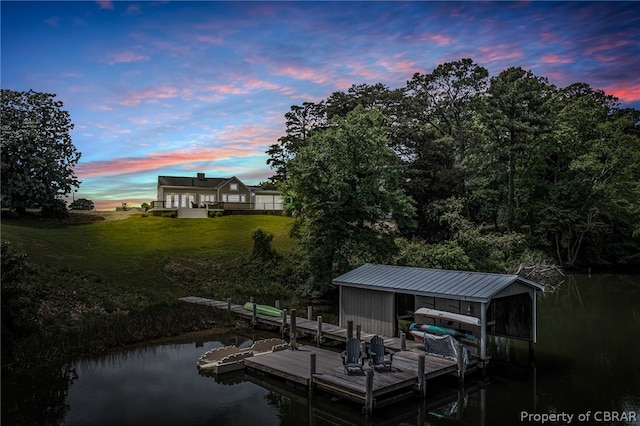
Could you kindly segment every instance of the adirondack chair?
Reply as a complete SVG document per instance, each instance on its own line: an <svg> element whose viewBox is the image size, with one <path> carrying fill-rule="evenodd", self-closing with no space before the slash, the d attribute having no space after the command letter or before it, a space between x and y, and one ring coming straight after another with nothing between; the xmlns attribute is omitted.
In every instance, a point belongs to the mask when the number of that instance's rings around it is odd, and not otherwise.
<svg viewBox="0 0 640 426"><path fill-rule="evenodd" d="M355 338L350 338L346 344L346 348L340 355L342 359L346 374L350 374L351 369L359 369L363 375L364 373L363 366L364 360L359 339Z"/></svg>
<svg viewBox="0 0 640 426"><path fill-rule="evenodd" d="M370 344L370 348L368 349L369 361L369 365L374 368L377 366L388 366L390 371L392 367L392 360L395 352L389 349L385 349L384 344L384 340L379 336L374 336L371 340ZM385 356L388 355L388 358Z"/></svg>

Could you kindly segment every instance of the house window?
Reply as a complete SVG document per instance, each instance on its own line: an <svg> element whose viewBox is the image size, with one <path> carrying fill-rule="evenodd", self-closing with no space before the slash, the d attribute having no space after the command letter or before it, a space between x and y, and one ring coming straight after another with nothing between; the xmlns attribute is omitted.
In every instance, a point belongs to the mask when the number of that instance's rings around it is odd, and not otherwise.
<svg viewBox="0 0 640 426"><path fill-rule="evenodd" d="M214 194L201 194L200 196L200 200L201 204L203 207L206 206L207 203L214 203L216 200L216 195Z"/></svg>
<svg viewBox="0 0 640 426"><path fill-rule="evenodd" d="M246 195L244 194L224 194L223 196L223 200L227 202L239 202L243 203L246 202Z"/></svg>
<svg viewBox="0 0 640 426"><path fill-rule="evenodd" d="M172 203L173 195L171 194L166 194L165 197L165 208L170 208L172 207Z"/></svg>
<svg viewBox="0 0 640 426"><path fill-rule="evenodd" d="M230 186L230 190L233 191L237 191L238 189L238 184L236 183L231 183Z"/></svg>

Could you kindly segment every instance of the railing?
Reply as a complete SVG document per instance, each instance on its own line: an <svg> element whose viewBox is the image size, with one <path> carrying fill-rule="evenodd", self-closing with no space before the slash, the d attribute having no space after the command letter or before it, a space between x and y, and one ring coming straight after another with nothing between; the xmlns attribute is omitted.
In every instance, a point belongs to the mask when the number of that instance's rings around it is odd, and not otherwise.
<svg viewBox="0 0 640 426"><path fill-rule="evenodd" d="M283 210L283 203L259 203L225 202L205 202L200 204L190 203L186 207L195 208L205 208L208 210L261 210ZM169 203L171 207L167 207L167 204L165 200L156 200L151 202L151 209L159 209L176 210L181 207L185 207L186 206L178 206L173 202Z"/></svg>

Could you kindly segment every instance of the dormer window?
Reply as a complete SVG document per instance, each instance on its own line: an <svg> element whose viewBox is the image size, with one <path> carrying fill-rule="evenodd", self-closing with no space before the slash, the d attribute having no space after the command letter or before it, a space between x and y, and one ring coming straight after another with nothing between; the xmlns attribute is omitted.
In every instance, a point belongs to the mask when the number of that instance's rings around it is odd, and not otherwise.
<svg viewBox="0 0 640 426"><path fill-rule="evenodd" d="M231 183L230 186L230 190L233 191L237 191L238 189L238 184L236 183Z"/></svg>

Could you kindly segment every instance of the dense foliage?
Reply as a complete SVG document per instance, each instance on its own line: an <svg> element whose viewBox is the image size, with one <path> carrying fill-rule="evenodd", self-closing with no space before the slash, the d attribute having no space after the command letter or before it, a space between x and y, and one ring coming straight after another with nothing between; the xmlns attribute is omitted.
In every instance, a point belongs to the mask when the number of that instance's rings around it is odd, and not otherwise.
<svg viewBox="0 0 640 426"><path fill-rule="evenodd" d="M324 131L315 133L309 137L308 142L287 165L289 175L285 186L289 194L293 194L297 200L293 212L300 222L300 239L308 255L314 278L325 283L330 280L332 272L345 270L353 258L385 259L393 244L390 223L396 223L405 226L412 226L413 205L402 189L397 172L400 162L398 155L389 147L382 114L376 110L366 111L359 105L344 117L334 117Z"/></svg>
<svg viewBox="0 0 640 426"><path fill-rule="evenodd" d="M93 210L94 208L94 203L90 200L84 198L80 198L80 199L75 200L68 206L72 210Z"/></svg>
<svg viewBox="0 0 640 426"><path fill-rule="evenodd" d="M566 268L617 264L640 265L640 110L621 108L615 98L582 82L558 89L545 78L520 68L510 68L493 77L469 58L440 65L430 73L416 73L404 88L390 89L383 84L355 85L345 92L336 92L321 102L294 105L286 115L286 134L268 150L270 166L276 171L271 180L284 190L306 233L299 234L316 266L329 272L328 259L346 261L356 251L360 262L376 260L462 269L505 270L518 265L522 258L549 258ZM349 207L359 202L375 211L383 205L375 199L387 192L375 180L393 181L392 174L415 208L415 228L387 221L403 234L383 260L370 235L364 238L351 231L358 218ZM375 144L370 134L345 131L355 115L375 117ZM394 151L397 162L386 162L380 154L387 149ZM343 252L357 239L367 250ZM365 179L359 179L360 170L353 164L369 164ZM376 239L388 235L389 227L377 230ZM315 251L321 251L327 258L314 260ZM380 217L362 219L363 223L380 221ZM366 152L374 146L378 152Z"/></svg>
<svg viewBox="0 0 640 426"><path fill-rule="evenodd" d="M70 132L73 128L68 112L62 109L63 103L54 99L56 95L31 91L23 92L1 89L1 133L2 207L23 213L26 208L41 207L45 215L54 217L65 216L67 212L65 202L60 198L71 192L73 187L77 187L80 183L74 175L74 168L80 158L80 154L71 141Z"/></svg>

